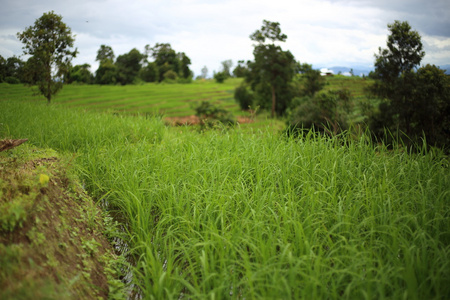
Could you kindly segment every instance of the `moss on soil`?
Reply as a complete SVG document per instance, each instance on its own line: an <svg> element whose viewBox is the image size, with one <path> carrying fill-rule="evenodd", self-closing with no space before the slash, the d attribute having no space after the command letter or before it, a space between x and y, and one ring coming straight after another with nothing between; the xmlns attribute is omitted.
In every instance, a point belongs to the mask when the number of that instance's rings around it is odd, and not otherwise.
<svg viewBox="0 0 450 300"><path fill-rule="evenodd" d="M124 260L114 254L114 250L110 243L116 229L111 221L86 194L71 171L72 157L64 157L51 150L42 150L25 145L0 153L0 299L75 299L126 298L124 284L118 279Z"/></svg>

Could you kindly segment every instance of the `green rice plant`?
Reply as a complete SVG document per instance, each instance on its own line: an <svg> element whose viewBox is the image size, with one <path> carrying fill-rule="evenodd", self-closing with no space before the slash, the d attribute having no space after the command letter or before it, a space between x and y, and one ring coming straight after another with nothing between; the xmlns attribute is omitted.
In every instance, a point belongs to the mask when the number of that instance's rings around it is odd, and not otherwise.
<svg viewBox="0 0 450 300"><path fill-rule="evenodd" d="M399 299L442 299L450 295L450 201L450 177L448 159L437 151L424 149L422 153L409 153L400 145L373 144L368 132L357 138L344 134L331 138L305 133L302 139L287 138L274 134L270 129L247 131L239 129L199 133L182 127L166 128L159 118L129 117L80 111L17 101L0 101L0 122L10 137L28 138L30 143L63 151L76 152L79 175L90 194L108 204L108 208L121 214L130 258L134 265L131 279L138 292L146 299L227 299L231 298L262 299Z"/></svg>

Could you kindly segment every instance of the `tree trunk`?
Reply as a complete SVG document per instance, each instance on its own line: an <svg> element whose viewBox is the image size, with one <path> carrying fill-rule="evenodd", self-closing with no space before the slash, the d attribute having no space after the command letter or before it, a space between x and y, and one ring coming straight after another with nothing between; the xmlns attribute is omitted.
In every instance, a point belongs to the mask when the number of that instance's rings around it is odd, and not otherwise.
<svg viewBox="0 0 450 300"><path fill-rule="evenodd" d="M271 117L273 118L275 117L276 101L275 89L274 86L271 87L272 91L272 102Z"/></svg>

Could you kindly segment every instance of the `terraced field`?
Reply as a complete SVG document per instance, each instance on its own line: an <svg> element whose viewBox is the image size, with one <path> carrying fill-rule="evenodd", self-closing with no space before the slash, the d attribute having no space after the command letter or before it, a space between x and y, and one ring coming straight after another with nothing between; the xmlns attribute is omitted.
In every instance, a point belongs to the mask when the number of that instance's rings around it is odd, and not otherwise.
<svg viewBox="0 0 450 300"><path fill-rule="evenodd" d="M98 111L118 112L128 114L142 114L163 115L168 119L188 117L195 114L194 106L200 101L209 101L232 112L237 117L251 118L249 112L241 111L233 96L234 90L243 80L239 78L233 78L225 81L225 83L219 84L212 80L194 81L190 84L156 84L152 83L139 85L118 86L82 85L66 85L52 101L59 104L73 108L77 108ZM333 90L345 88L349 89L355 101L365 101L364 89L369 85L371 81L355 77L334 76L326 78L327 82L323 90ZM0 84L0 100L9 98L26 100L27 99L44 100L43 96L33 96L29 88L19 85ZM255 124L246 124L246 126L255 127L270 125L279 128L283 126L284 120L268 120L268 113L259 115ZM362 112L356 111L357 116Z"/></svg>

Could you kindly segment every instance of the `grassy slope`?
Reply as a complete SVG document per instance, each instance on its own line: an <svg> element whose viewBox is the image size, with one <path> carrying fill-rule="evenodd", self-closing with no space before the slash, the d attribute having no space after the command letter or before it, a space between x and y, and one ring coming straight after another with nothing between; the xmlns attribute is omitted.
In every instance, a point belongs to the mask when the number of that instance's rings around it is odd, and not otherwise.
<svg viewBox="0 0 450 300"><path fill-rule="evenodd" d="M55 97L54 102L70 107L99 111L110 111L131 114L141 113L160 114L166 117L180 117L194 115L193 104L202 101L212 101L216 104L229 110L236 116L243 116L250 117L249 113L240 110L233 97L234 89L241 83L242 79L236 78L227 80L221 85L212 80L204 81L195 81L190 84L149 84L130 86L69 85L65 86L61 92ZM356 77L336 76L332 77L326 77L327 83L323 90L334 90L344 88L349 89L355 101L365 101L364 89L372 81ZM32 96L29 88L19 85L0 84L1 99L16 98L27 99L39 99L44 100L42 96ZM280 130L285 123L281 120L269 120L269 112L257 115L255 123L242 125L251 128L261 128L268 125Z"/></svg>
<svg viewBox="0 0 450 300"><path fill-rule="evenodd" d="M328 140L309 137L303 140L288 140L264 131L243 134L239 129L227 132L211 131L202 134L180 128L167 128L158 120L76 112L42 104L19 103L15 101L0 101L2 133L13 138L30 138L30 143L78 154L77 161L80 175L93 197L106 198L109 204L124 215L129 231L129 246L137 261L133 279L145 297L158 299L185 296L189 298L248 298L371 299L394 298L423 299L444 298L450 294L450 244L449 201L450 179L448 159L434 153L414 155L403 152L399 147L390 152L381 145L374 146L364 136L357 140L350 140L344 148L338 139Z"/></svg>
<svg viewBox="0 0 450 300"><path fill-rule="evenodd" d="M113 278L118 261L111 246L104 235L106 231L112 232L113 228L105 227L103 218L98 208L78 185L74 177L67 172L71 161L67 158L62 158L55 152L22 145L17 148L0 153L0 299L85 299L122 297L121 283Z"/></svg>

